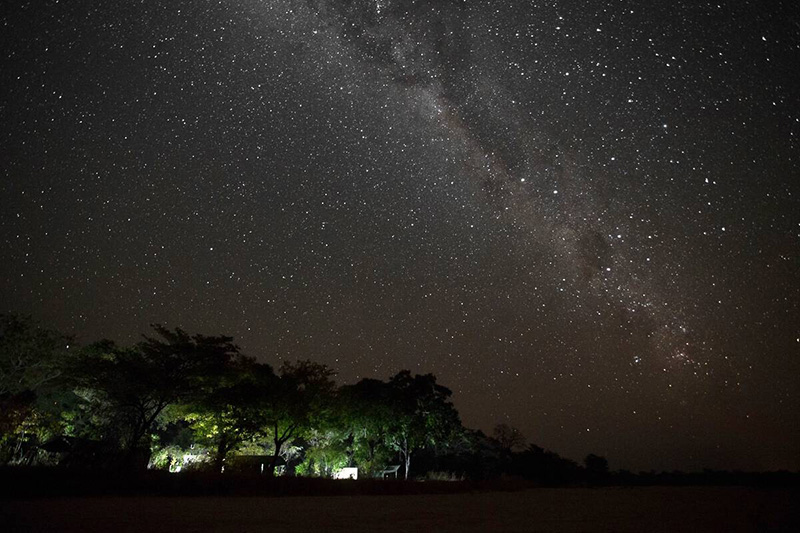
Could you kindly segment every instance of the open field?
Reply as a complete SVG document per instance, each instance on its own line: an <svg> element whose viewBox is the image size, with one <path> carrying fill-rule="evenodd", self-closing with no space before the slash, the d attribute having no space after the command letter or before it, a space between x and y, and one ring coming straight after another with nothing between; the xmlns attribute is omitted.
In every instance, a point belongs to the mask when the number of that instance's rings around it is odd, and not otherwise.
<svg viewBox="0 0 800 533"><path fill-rule="evenodd" d="M735 487L650 487L646 488L606 488L534 489L515 492L487 492L394 496L232 497L171 497L143 496L19 499L0 502L0 522L11 526L4 531L134 532L147 531L179 531L183 533L204 531L235 532L275 531L283 533L307 531L424 531L467 532L499 531L536 532L690 532L800 531L798 512L791 507L798 502L798 491L789 489L755 489Z"/></svg>

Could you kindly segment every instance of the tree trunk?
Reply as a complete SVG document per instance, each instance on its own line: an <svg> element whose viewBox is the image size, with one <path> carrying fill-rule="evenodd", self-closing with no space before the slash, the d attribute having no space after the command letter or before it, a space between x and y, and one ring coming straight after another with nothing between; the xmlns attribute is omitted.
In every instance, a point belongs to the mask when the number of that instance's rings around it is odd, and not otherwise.
<svg viewBox="0 0 800 533"><path fill-rule="evenodd" d="M271 459L269 463L267 465L264 471L266 475L270 477L274 477L275 473L275 471L278 455L274 455Z"/></svg>
<svg viewBox="0 0 800 533"><path fill-rule="evenodd" d="M275 447L274 454L266 470L267 475L273 478L277 464L284 441L276 437L274 440L274 445Z"/></svg>
<svg viewBox="0 0 800 533"><path fill-rule="evenodd" d="M122 455L122 463L121 467L125 470L146 470L150 455L150 447L145 438L156 419L166 405L158 404L149 415L145 410L140 409L130 434L130 442L123 442ZM143 460L146 454L148 460Z"/></svg>
<svg viewBox="0 0 800 533"><path fill-rule="evenodd" d="M224 461L227 454L227 440L223 433L219 439L216 452L214 458L214 472L219 473L223 473Z"/></svg>
<svg viewBox="0 0 800 533"><path fill-rule="evenodd" d="M405 464L405 471L404 480L408 480L411 458L411 451L408 446L408 439L404 437L403 456Z"/></svg>

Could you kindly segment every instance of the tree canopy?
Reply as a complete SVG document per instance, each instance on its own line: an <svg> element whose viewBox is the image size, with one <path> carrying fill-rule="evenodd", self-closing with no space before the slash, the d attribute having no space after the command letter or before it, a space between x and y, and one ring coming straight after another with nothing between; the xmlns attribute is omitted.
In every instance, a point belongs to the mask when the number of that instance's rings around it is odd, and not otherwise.
<svg viewBox="0 0 800 533"><path fill-rule="evenodd" d="M526 442L520 431L506 424L497 424L491 438L478 431L465 430L452 400L452 391L439 383L433 374L413 374L405 369L385 380L368 378L338 387L333 368L310 360L286 361L277 369L242 354L230 336L205 336L157 325L135 345L123 347L107 339L78 348L70 337L41 327L29 318L0 315L0 399L3 409L0 419L0 458L3 463L41 460L88 468L206 468L219 474L230 464L248 464L234 459L257 458L263 473L272 475L278 470L302 474L332 476L339 468L356 466L365 476L380 475L390 464L401 464L404 479L440 469L482 479L510 471L547 484L583 478L597 484L608 479L608 462L590 453L584 467L534 445L520 452Z"/></svg>
<svg viewBox="0 0 800 533"><path fill-rule="evenodd" d="M149 453L140 453L148 447L147 439L158 418L169 405L181 402L189 402L203 396L203 387L211 380L218 380L219 376L239 353L231 338L226 336L210 337L199 335L191 336L179 329L172 331L155 324L153 328L158 337L145 336L143 341L133 347L123 349L111 341L101 341L87 346L69 363L68 380L85 403L96 424L102 426L100 433L104 438L118 441L127 463L137 462L137 455L148 457Z"/></svg>

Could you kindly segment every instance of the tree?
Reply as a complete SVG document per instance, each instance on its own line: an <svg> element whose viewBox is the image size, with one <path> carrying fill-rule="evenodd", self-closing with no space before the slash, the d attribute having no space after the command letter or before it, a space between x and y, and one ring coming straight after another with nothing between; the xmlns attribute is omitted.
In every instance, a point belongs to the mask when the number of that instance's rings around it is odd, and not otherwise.
<svg viewBox="0 0 800 533"><path fill-rule="evenodd" d="M588 454L584 460L586 471L588 481L593 484L598 484L604 482L607 478L609 474L609 466L606 458L593 454Z"/></svg>
<svg viewBox="0 0 800 533"><path fill-rule="evenodd" d="M541 484L553 486L575 482L580 477L580 467L574 461L560 457L557 453L546 450L532 443L525 451L513 454L511 472L524 478L534 480Z"/></svg>
<svg viewBox="0 0 800 533"><path fill-rule="evenodd" d="M30 460L38 444L45 439L57 424L58 415L47 409L43 398L49 395L62 371L61 366L74 342L71 338L56 331L44 328L29 317L0 314L0 464Z"/></svg>
<svg viewBox="0 0 800 533"><path fill-rule="evenodd" d="M436 383L436 377L432 374L412 376L408 370L403 370L390 379L393 413L393 419L389 439L390 445L399 453L404 466L404 479L408 479L410 470L412 454L422 447L446 444L452 436L461 426L458 414L449 399L452 393L449 389Z"/></svg>
<svg viewBox="0 0 800 533"><path fill-rule="evenodd" d="M36 391L44 384L58 377L62 373L59 364L73 343L73 339L53 330L42 328L30 317L0 314L0 398L28 391Z"/></svg>
<svg viewBox="0 0 800 533"><path fill-rule="evenodd" d="M222 371L238 353L238 348L232 342L232 338L224 336L210 337L199 335L190 336L179 328L171 331L159 325L153 325L154 330L161 338L147 337L134 348L121 348L111 341L102 341L89 346L72 362L70 376L78 394L84 398L99 420L104 421L110 437L117 440L123 454L124 466L145 466L150 447L146 441L158 418L167 406L196 397L205 382Z"/></svg>
<svg viewBox="0 0 800 533"><path fill-rule="evenodd" d="M493 431L493 437L504 450L509 453L516 449L522 448L526 445L526 440L523 434L516 428L504 423L501 423L496 425Z"/></svg>
<svg viewBox="0 0 800 533"><path fill-rule="evenodd" d="M216 376L207 376L201 392L192 402L185 406L186 417L199 440L213 448L212 464L215 472L221 472L227 455L242 443L256 435L260 428L261 415L259 409L263 400L275 383L276 377L271 367L246 358L239 358L231 361L227 368Z"/></svg>
<svg viewBox="0 0 800 533"><path fill-rule="evenodd" d="M335 384L332 379L334 371L325 365L308 361L299 361L295 363L285 362L279 370L279 379L275 382L275 386L266 396L261 407L261 432L273 442L273 457L267 469L268 475L273 475L279 459L284 451L286 444L293 439L306 435L311 429L324 423L325 417L329 416L335 389Z"/></svg>
<svg viewBox="0 0 800 533"><path fill-rule="evenodd" d="M393 389L388 383L373 379L363 379L356 384L341 387L339 392L341 425L347 427L352 444L352 453L359 466L368 473L372 473L383 468L391 452L387 445L388 436L393 427L395 415L395 407L393 403Z"/></svg>
<svg viewBox="0 0 800 533"><path fill-rule="evenodd" d="M313 428L308 436L303 439L307 446L303 463L299 465L297 471L303 475L313 475L330 477L338 470L349 465L351 460L351 455L347 445L348 441L346 433L331 425L330 427Z"/></svg>

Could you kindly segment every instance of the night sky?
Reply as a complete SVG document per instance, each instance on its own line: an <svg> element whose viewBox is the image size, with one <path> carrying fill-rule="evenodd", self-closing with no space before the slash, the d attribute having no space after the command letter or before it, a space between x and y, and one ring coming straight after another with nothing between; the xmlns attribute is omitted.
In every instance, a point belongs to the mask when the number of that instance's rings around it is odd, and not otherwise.
<svg viewBox="0 0 800 533"><path fill-rule="evenodd" d="M0 10L0 311L27 314L86 343L105 337L134 344L153 322L206 334L232 334L244 352L276 366L283 360L312 359L335 367L343 384L365 377L387 378L402 369L433 374L450 389L466 426L489 431L499 421L518 427L530 441L578 461L589 452L607 456L612 469L800 468L800 18L794 2L529 1L409 0L102 1L5 3Z"/></svg>

